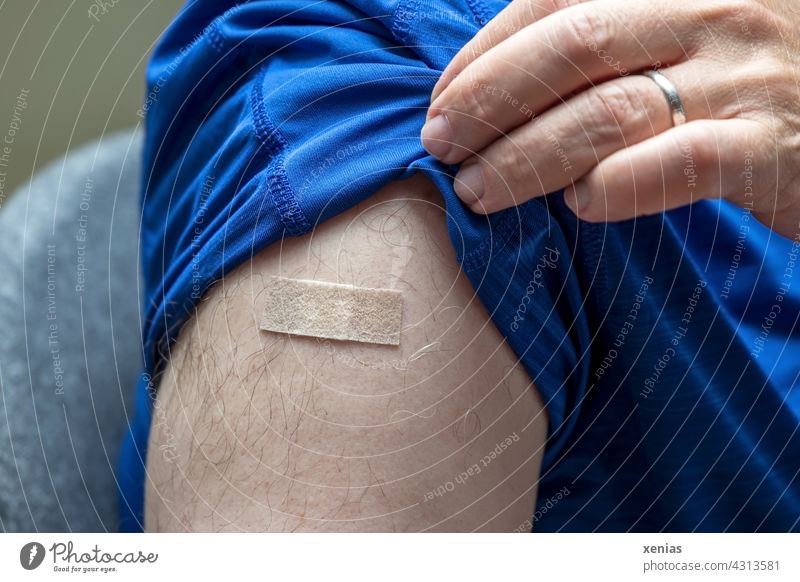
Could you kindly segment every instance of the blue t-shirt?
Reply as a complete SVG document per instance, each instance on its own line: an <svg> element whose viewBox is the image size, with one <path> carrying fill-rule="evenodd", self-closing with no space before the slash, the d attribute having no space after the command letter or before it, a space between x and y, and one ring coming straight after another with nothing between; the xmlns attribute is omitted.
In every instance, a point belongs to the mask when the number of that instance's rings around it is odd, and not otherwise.
<svg viewBox="0 0 800 582"><path fill-rule="evenodd" d="M241 3L209 0L189 2L162 38L147 71L145 162L141 251L145 290L144 344L146 367L140 382L136 413L120 462L122 530L142 528L145 449L156 387L151 379L164 365L163 356L205 289L280 237L306 234L317 224L364 200L387 183L422 172L436 184L446 203L449 232L459 261L492 318L534 380L546 406L550 426L533 522L537 531L783 531L800 529L800 458L797 319L800 312L800 243L776 236L744 211L723 202L703 202L658 216L612 224L593 225L578 221L556 193L486 217L470 213L452 190L455 168L440 164L422 149L419 137L434 83L453 56L484 24L507 5L506 0L266 0Z"/></svg>

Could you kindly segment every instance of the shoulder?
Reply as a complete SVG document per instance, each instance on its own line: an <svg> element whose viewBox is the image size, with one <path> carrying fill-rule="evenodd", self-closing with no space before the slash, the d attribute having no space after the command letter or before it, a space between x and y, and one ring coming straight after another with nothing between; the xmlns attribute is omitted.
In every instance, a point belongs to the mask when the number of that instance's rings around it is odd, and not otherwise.
<svg viewBox="0 0 800 582"><path fill-rule="evenodd" d="M181 334L160 387L150 444L147 524L150 529L297 529L330 530L514 529L531 516L547 422L535 388L487 314L455 260L440 197L432 184L420 177L388 185L372 198L315 228L311 234L275 243L215 285ZM258 329L264 309L266 281L274 276L400 291L402 302L400 345L380 345L283 334Z"/></svg>

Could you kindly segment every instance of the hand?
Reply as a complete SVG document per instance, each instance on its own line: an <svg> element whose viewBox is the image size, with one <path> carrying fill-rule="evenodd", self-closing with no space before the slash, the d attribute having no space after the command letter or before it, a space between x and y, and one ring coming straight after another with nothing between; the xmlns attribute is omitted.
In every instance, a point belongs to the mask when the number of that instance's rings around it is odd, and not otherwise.
<svg viewBox="0 0 800 582"><path fill-rule="evenodd" d="M565 187L566 204L582 219L593 222L618 220L662 212L700 199L723 197L752 211L758 219L790 239L799 236L800 219L800 4L790 0L697 0L690 2L670 0L515 0L455 56L435 88L421 140L430 153L448 164L462 164L456 179L457 195L477 213L491 213ZM658 84L640 72L656 68L675 85L685 108L687 123L673 127L671 110Z"/></svg>

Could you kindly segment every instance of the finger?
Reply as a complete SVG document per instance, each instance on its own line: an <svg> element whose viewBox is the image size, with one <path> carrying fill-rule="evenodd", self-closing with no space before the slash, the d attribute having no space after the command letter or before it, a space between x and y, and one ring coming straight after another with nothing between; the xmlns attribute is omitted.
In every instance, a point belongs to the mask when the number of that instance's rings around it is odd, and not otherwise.
<svg viewBox="0 0 800 582"><path fill-rule="evenodd" d="M735 199L742 195L742 175L747 169L748 160L753 160L753 152L769 152L770 148L763 136L763 125L755 121L743 119L724 120L699 120L677 127L632 147L624 149L607 158L582 179L565 192L565 202L581 219L591 222L615 221L655 214L692 203L701 199L728 197ZM756 192L764 188L764 184L756 183L751 186Z"/></svg>
<svg viewBox="0 0 800 582"><path fill-rule="evenodd" d="M619 150L641 142L667 130L672 126L671 110L661 90L653 80L641 75L632 75L600 84L545 112L538 118L513 130L465 162L456 180L456 192L469 205L480 199L483 212L492 212L525 202L531 198L562 189L578 180L604 159ZM678 86L688 119L708 118L719 113L725 117L735 110L726 104L733 92L707 91L698 78L715 88L719 83L708 71L708 62L694 60L666 70L662 73Z"/></svg>
<svg viewBox="0 0 800 582"><path fill-rule="evenodd" d="M431 95L432 103L445 87L469 64L488 50L521 30L528 25L556 11L588 0L514 0L482 28L478 32L467 44L462 47L443 72Z"/></svg>
<svg viewBox="0 0 800 582"><path fill-rule="evenodd" d="M429 110L429 120L422 132L423 144L431 154L449 164L459 163L505 133L527 121L579 89L633 71L649 67L655 61L675 63L685 60L687 53L694 50L698 35L692 34L695 23L675 5L670 8L669 28L664 18L665 0L656 3L633 0L610 0L584 3L551 14L491 49L466 67L458 77L444 89ZM663 27L659 34L652 34L654 27ZM689 39L684 47L680 38Z"/></svg>

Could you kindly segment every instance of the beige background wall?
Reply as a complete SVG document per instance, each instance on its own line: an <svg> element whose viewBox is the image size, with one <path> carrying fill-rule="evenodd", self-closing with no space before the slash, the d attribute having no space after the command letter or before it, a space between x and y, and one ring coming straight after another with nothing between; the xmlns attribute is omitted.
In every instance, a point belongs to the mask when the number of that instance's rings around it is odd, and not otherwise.
<svg viewBox="0 0 800 582"><path fill-rule="evenodd" d="M140 121L137 113L144 93L143 70L148 55L156 41L182 3L176 0L0 0L0 203L37 168L70 149L108 132L135 125Z"/></svg>

